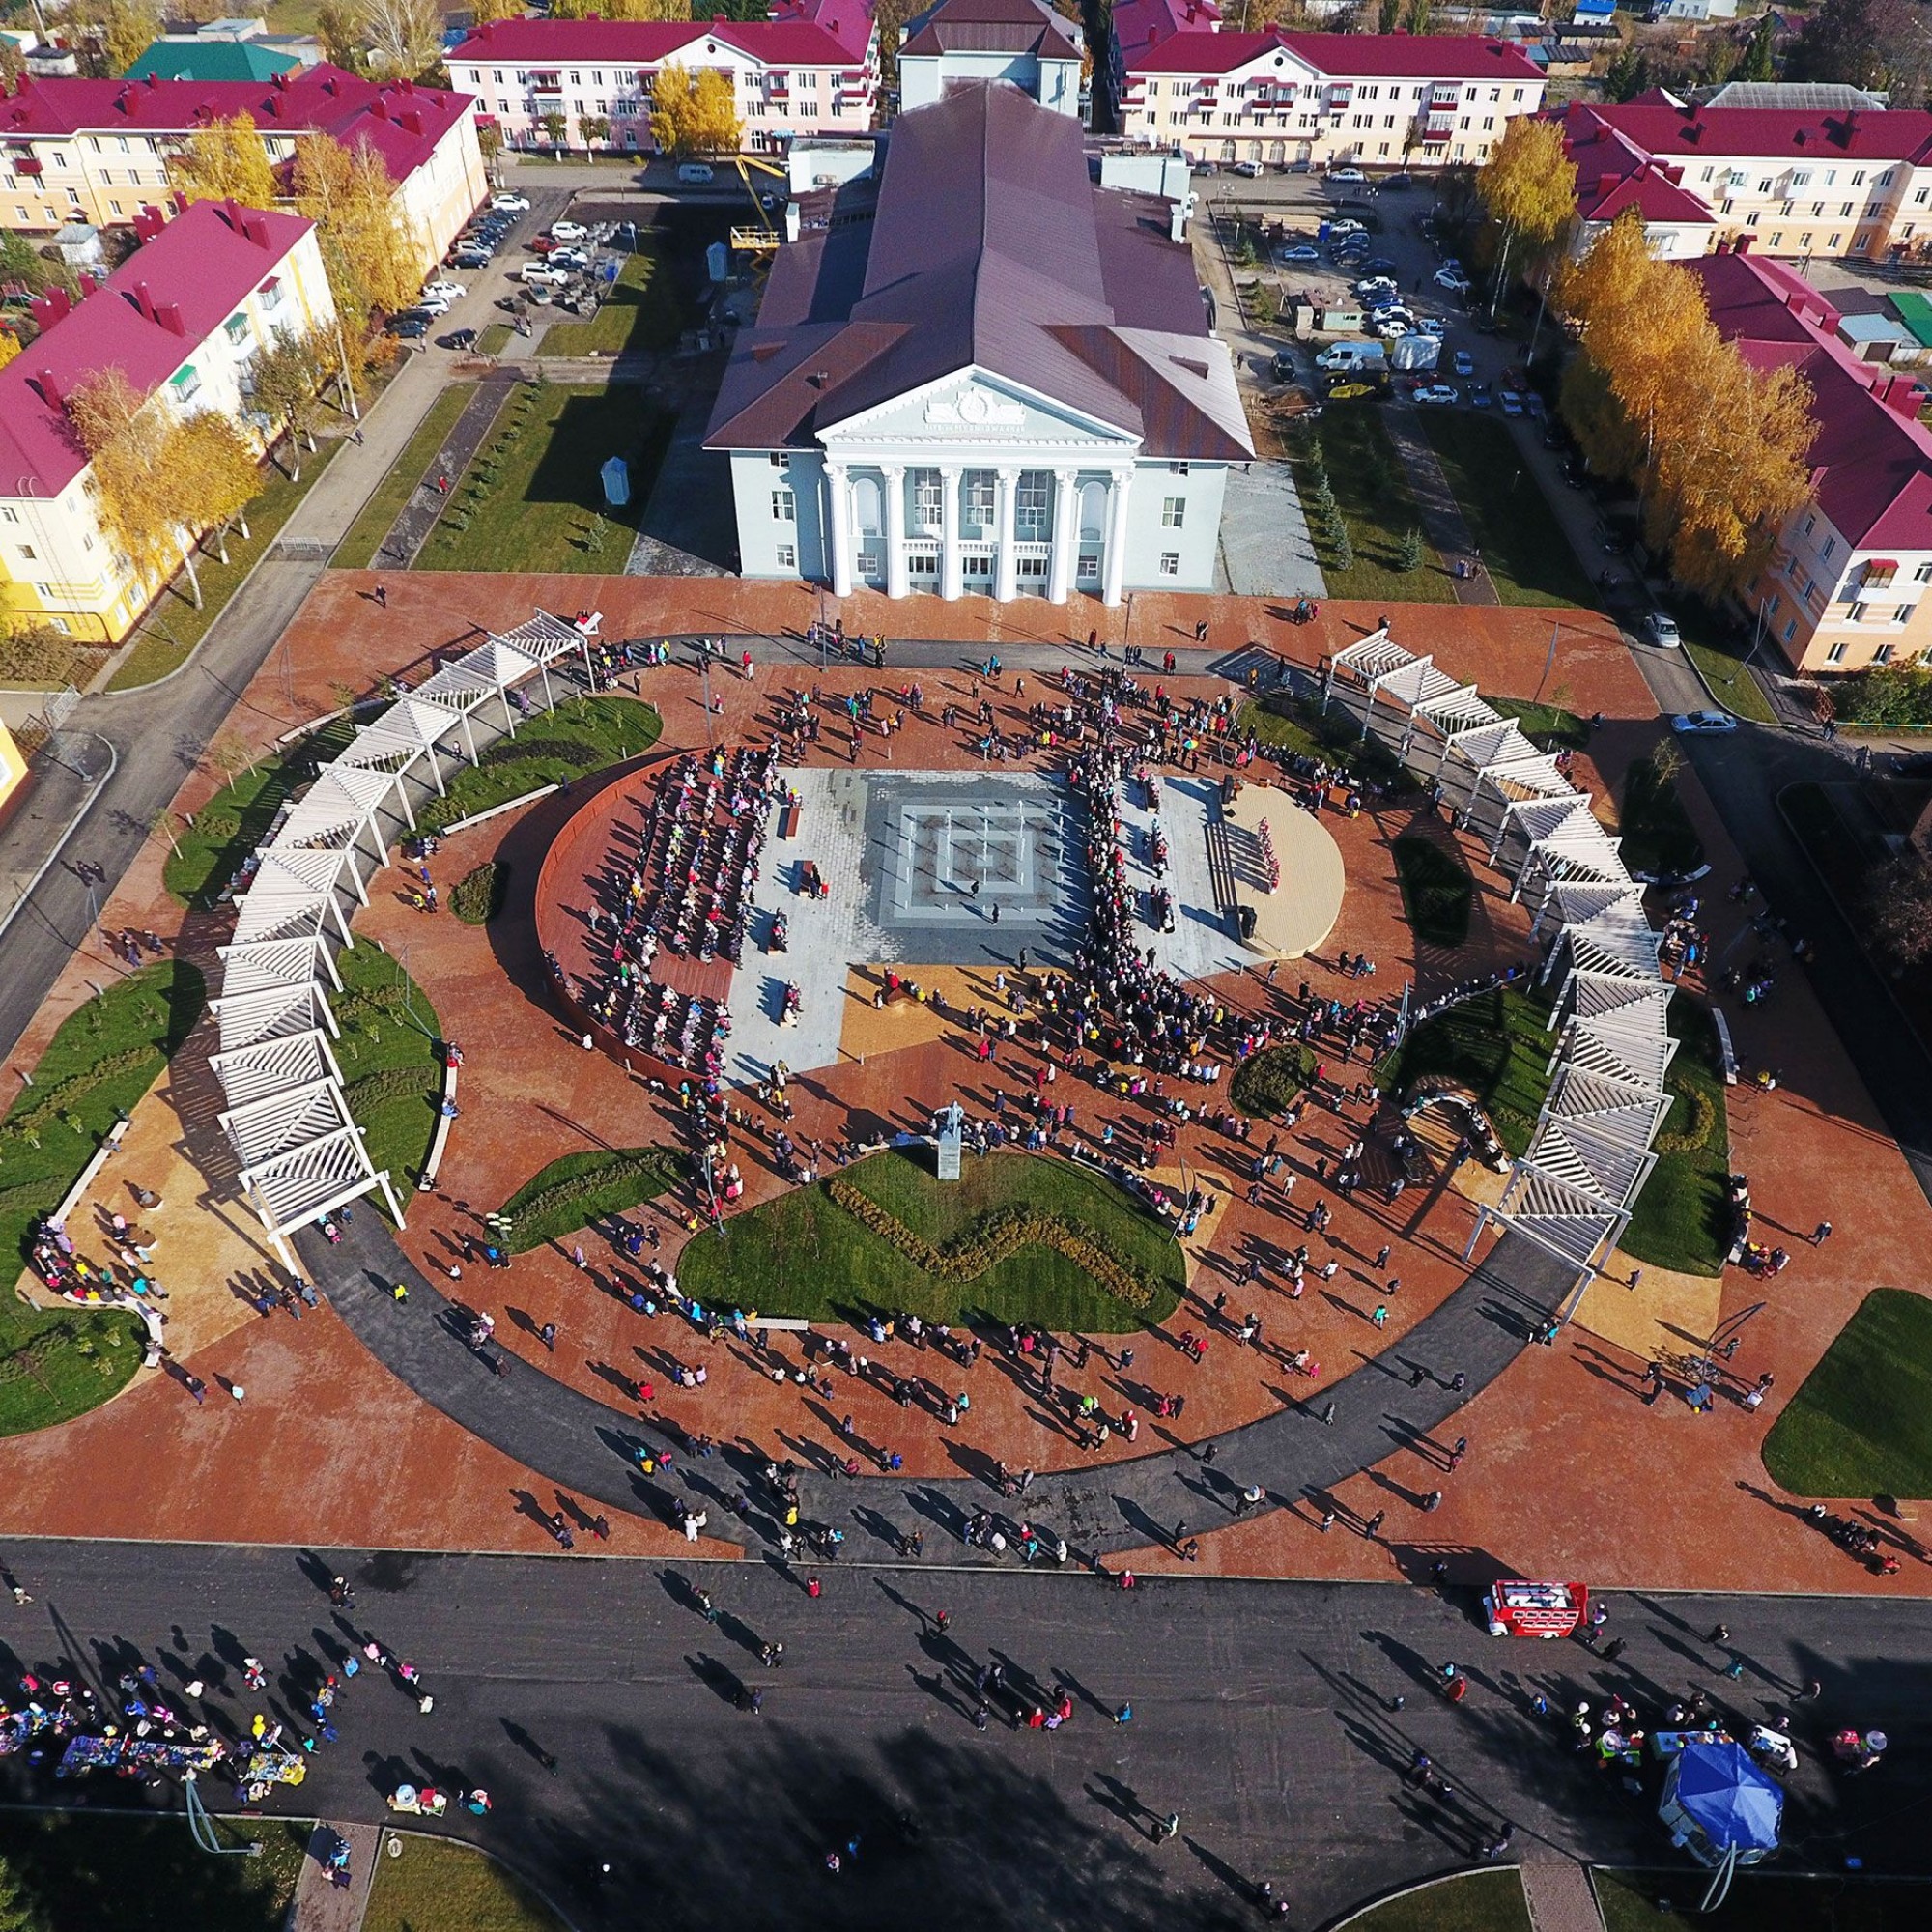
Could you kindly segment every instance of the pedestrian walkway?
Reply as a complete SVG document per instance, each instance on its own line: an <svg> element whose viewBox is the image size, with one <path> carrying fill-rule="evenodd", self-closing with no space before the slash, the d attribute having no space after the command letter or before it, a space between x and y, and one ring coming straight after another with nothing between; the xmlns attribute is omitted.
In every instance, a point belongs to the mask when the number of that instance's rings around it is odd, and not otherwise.
<svg viewBox="0 0 1932 1932"><path fill-rule="evenodd" d="M517 378L498 371L479 383L372 559L376 567L411 568L447 504L452 490L490 433Z"/></svg>
<svg viewBox="0 0 1932 1932"><path fill-rule="evenodd" d="M1605 1932L1605 1923L1587 1866L1570 1858L1555 1857L1524 1861L1520 1868L1533 1932Z"/></svg>
<svg viewBox="0 0 1932 1932"><path fill-rule="evenodd" d="M1501 599L1477 557L1477 546L1435 451L1411 407L1390 406L1380 415L1414 495L1429 543L1441 554L1449 569L1459 604L1498 605ZM1457 561L1463 559L1477 560L1476 570L1467 579L1455 576Z"/></svg>
<svg viewBox="0 0 1932 1932"><path fill-rule="evenodd" d="M287 1932L358 1932L366 1913L382 1836L379 1826L319 1821L313 1830L293 1902ZM328 1861L339 1842L349 1843L349 1885L333 1883Z"/></svg>

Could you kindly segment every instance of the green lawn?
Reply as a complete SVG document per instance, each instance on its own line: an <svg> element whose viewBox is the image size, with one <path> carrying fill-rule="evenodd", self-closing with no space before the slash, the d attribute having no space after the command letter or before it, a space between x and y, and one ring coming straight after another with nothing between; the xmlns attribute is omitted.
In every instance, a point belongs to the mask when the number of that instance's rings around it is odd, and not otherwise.
<svg viewBox="0 0 1932 1932"><path fill-rule="evenodd" d="M1674 1101L1654 1144L1659 1159L1636 1201L1621 1247L1646 1264L1707 1277L1720 1276L1732 1227L1727 1186L1730 1168L1726 1101L1717 1035L1706 1009L1682 993L1672 1001L1667 1021L1672 1035L1682 1041L1664 1082Z"/></svg>
<svg viewBox="0 0 1932 1932"><path fill-rule="evenodd" d="M1776 716L1756 678L1743 661L1750 639L1739 640L1735 624L1695 600L1684 597L1671 606L1679 624L1683 649L1690 656L1719 702L1741 717L1761 724L1776 724ZM1774 642L1767 639L1757 649L1755 662L1770 670L1782 663Z"/></svg>
<svg viewBox="0 0 1932 1932"><path fill-rule="evenodd" d="M702 1303L829 1321L852 1321L872 1310L916 1312L928 1321L1032 1321L1062 1331L1122 1332L1156 1323L1172 1313L1184 1281L1182 1255L1171 1233L1114 1185L1061 1160L1011 1153L966 1157L960 1182L941 1185L923 1151L880 1153L839 1173L916 1236L942 1248L972 1234L982 1218L1002 1209L1030 1209L1082 1224L1094 1231L1106 1252L1157 1277L1166 1288L1153 1306L1137 1309L1102 1291L1072 1259L1041 1244L1023 1248L966 1282L927 1273L831 1200L829 1180L797 1190L724 1222L723 1235L700 1234L684 1248L678 1268L682 1289Z"/></svg>
<svg viewBox="0 0 1932 1932"><path fill-rule="evenodd" d="M249 534L245 539L233 529L227 543L229 560L225 565L212 553L195 557L203 595L203 608L196 609L185 571L161 596L136 633L131 649L109 680L107 691L121 691L156 681L183 664L219 615L246 575L279 534L307 493L344 445L339 439L321 440L315 452L303 454L300 480L293 483L272 464L264 470L270 481L247 508Z"/></svg>
<svg viewBox="0 0 1932 1932"><path fill-rule="evenodd" d="M1369 780L1392 785L1399 793L1412 788L1414 782L1406 770L1377 738L1362 738L1357 722L1337 703L1323 716L1317 701L1278 691L1243 704L1236 720L1239 733L1255 732L1261 743L1281 753L1323 760Z"/></svg>
<svg viewBox="0 0 1932 1932"><path fill-rule="evenodd" d="M1352 1932L1530 1932L1531 1923L1520 1881L1513 1869L1484 1870L1442 1880L1388 1901L1349 1921Z"/></svg>
<svg viewBox="0 0 1932 1932"><path fill-rule="evenodd" d="M526 1252L579 1232L604 1217L619 1215L673 1185L682 1163L672 1151L659 1146L628 1149L593 1149L554 1159L516 1191L500 1211L511 1219L512 1229L509 1245L512 1252Z"/></svg>
<svg viewBox="0 0 1932 1932"><path fill-rule="evenodd" d="M565 1932L564 1923L502 1864L462 1843L426 1836L404 1835L398 1858L381 1857L361 1932Z"/></svg>
<svg viewBox="0 0 1932 1932"><path fill-rule="evenodd" d="M481 762L446 776L447 795L426 801L417 810L418 825L431 833L549 783L567 783L582 776L638 755L656 742L663 724L656 708L629 697L608 695L570 697L550 714L536 713L519 725L517 737L500 739L481 753Z"/></svg>
<svg viewBox="0 0 1932 1932"><path fill-rule="evenodd" d="M1704 862L1704 850L1670 779L1660 781L1655 756L1634 759L1627 773L1619 818L1620 853L1631 871L1654 876L1680 875L1693 871Z"/></svg>
<svg viewBox="0 0 1932 1932"><path fill-rule="evenodd" d="M1888 1494L1919 1500L1932 1498L1932 1301L1918 1293L1894 1288L1871 1291L1787 1405L1765 1440L1762 1457L1770 1476L1789 1492L1808 1497L1857 1497Z"/></svg>
<svg viewBox="0 0 1932 1932"><path fill-rule="evenodd" d="M472 384L452 384L437 394L423 419L392 468L373 493L331 557L331 568L362 569L371 567L378 552L467 405L476 394Z"/></svg>
<svg viewBox="0 0 1932 1932"><path fill-rule="evenodd" d="M1459 409L1423 411L1424 426L1503 605L1593 605L1595 590L1505 421L1490 414Z"/></svg>
<svg viewBox="0 0 1932 1932"><path fill-rule="evenodd" d="M1244 1060L1236 1066L1231 1086L1231 1100L1237 1110L1259 1119L1270 1119L1286 1111L1308 1085L1318 1058L1307 1046L1295 1044L1269 1046Z"/></svg>
<svg viewBox="0 0 1932 1932"><path fill-rule="evenodd" d="M212 1857L196 1847L178 1812L153 1816L121 1813L0 1811L0 1869L12 1876L31 1916L21 1921L22 1932L66 1932L81 1926L99 1932L281 1932L312 1828L307 1821L262 1818L216 1822L215 1831L227 1846L258 1841L265 1847L260 1857Z"/></svg>
<svg viewBox="0 0 1932 1932"><path fill-rule="evenodd" d="M131 1378L139 1358L137 1322L118 1312L67 1307L42 1312L19 1302L9 1291L27 1259L34 1221L57 1207L120 1114L133 1111L203 1009L204 986L200 971L186 962L165 961L120 980L63 1023L0 1123L0 1436L44 1427L88 1409L118 1391ZM100 1196L130 1212L110 1166L100 1183ZM84 1203L74 1224L91 1225L91 1208Z"/></svg>
<svg viewBox="0 0 1932 1932"><path fill-rule="evenodd" d="M338 719L320 728L314 735L239 774L196 813L192 826L184 826L170 814L169 825L174 845L164 866L164 886L178 901L201 911L217 904L222 890L266 835L284 803L314 779L317 767L348 745L355 728L348 719Z"/></svg>
<svg viewBox="0 0 1932 1932"><path fill-rule="evenodd" d="M1321 517L1315 503L1310 442L1291 444L1295 480L1330 597L1378 602L1455 602L1453 582L1436 553L1424 541L1420 567L1406 572L1398 566L1405 535L1421 526L1421 515L1375 402L1366 400L1326 404L1316 432L1338 507L1349 531L1354 561L1341 569L1321 528Z"/></svg>
<svg viewBox="0 0 1932 1932"><path fill-rule="evenodd" d="M344 988L329 1001L342 1032L333 1045L352 1117L363 1130L370 1162L379 1170L386 1169L400 1194L413 1188L424 1164L436 1124L443 1068L434 1046L441 1029L433 1004L408 974L401 960L367 940L342 952L336 961Z"/></svg>
<svg viewBox="0 0 1932 1932"><path fill-rule="evenodd" d="M1529 700L1486 694L1485 700L1501 715L1515 719L1525 735L1542 751L1582 750L1588 745L1591 734L1587 722L1577 714L1561 707Z"/></svg>
<svg viewBox="0 0 1932 1932"><path fill-rule="evenodd" d="M594 317L583 321L553 322L541 343L543 355L568 356L668 350L675 346L685 324L685 306L671 266L652 248L643 246L623 260L618 278Z"/></svg>
<svg viewBox="0 0 1932 1932"><path fill-rule="evenodd" d="M599 385L520 384L454 490L414 566L423 570L621 573L628 560L639 516L668 443L673 418L632 385ZM631 498L624 510L610 512L604 503L599 470L612 455L630 463Z"/></svg>
<svg viewBox="0 0 1932 1932"><path fill-rule="evenodd" d="M1593 1874L1606 1932L1657 1932L1657 1927L1679 1922L1710 1927L1713 1932L1918 1932L1925 1924L1932 1896L1924 1883L1839 1876L1819 1879L1750 1872L1739 1873L1724 1903L1707 1916L1696 1911L1709 1885L1709 1873L1688 1864L1660 1871L1611 1872L1599 1868Z"/></svg>
<svg viewBox="0 0 1932 1932"><path fill-rule="evenodd" d="M1446 1078L1473 1091L1490 1117L1499 1140L1511 1154L1520 1154L1528 1144L1548 1087L1547 1067L1554 1037L1545 1030L1549 1009L1547 997L1498 988L1460 1003L1415 1029L1396 1054L1380 1065L1377 1073L1385 1091L1402 1092L1422 1078Z"/></svg>
<svg viewBox="0 0 1932 1932"><path fill-rule="evenodd" d="M1467 937L1473 892L1473 878L1459 853L1427 837L1404 834L1395 838L1392 850L1406 915L1419 944L1442 948L1462 947Z"/></svg>
<svg viewBox="0 0 1932 1932"><path fill-rule="evenodd" d="M475 348L477 354L491 356L499 355L512 340L513 332L511 325L502 323L493 323L486 326L480 333Z"/></svg>

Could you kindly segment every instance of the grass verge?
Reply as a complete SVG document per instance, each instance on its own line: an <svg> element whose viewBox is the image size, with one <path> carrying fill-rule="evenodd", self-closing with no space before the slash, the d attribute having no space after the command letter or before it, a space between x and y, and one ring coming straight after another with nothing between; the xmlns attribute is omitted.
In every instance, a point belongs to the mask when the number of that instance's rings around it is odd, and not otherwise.
<svg viewBox="0 0 1932 1932"><path fill-rule="evenodd" d="M498 355L509 345L514 331L509 324L492 323L484 327L474 347L477 354L492 356Z"/></svg>
<svg viewBox="0 0 1932 1932"><path fill-rule="evenodd" d="M1389 1900L1350 1922L1361 1932L1530 1932L1531 1922L1520 1880L1513 1869L1472 1872L1439 1881Z"/></svg>
<svg viewBox="0 0 1932 1932"><path fill-rule="evenodd" d="M1516 720L1523 733L1542 751L1580 750L1587 747L1591 735L1588 723L1577 714L1561 707L1523 699L1486 695L1484 700L1502 716Z"/></svg>
<svg viewBox="0 0 1932 1932"><path fill-rule="evenodd" d="M1594 589L1507 424L1493 415L1458 409L1422 411L1423 424L1502 604L1589 606L1595 602Z"/></svg>
<svg viewBox="0 0 1932 1932"><path fill-rule="evenodd" d="M204 602L195 609L185 573L163 593L137 631L133 644L105 686L112 693L151 684L180 667L199 644L251 569L276 538L311 488L343 447L341 439L329 439L303 457L300 479L294 482L271 465L266 486L247 507L248 537L230 531L227 563L213 555L196 557Z"/></svg>
<svg viewBox="0 0 1932 1932"><path fill-rule="evenodd" d="M1631 871L1656 877L1690 874L1704 863L1704 850L1676 791L1674 779L1660 772L1657 754L1634 760L1627 773L1619 818L1620 852Z"/></svg>
<svg viewBox="0 0 1932 1932"><path fill-rule="evenodd" d="M399 1857L380 1859L361 1932L564 1932L564 1923L511 1872L482 1853L461 1843L425 1836L405 1835Z"/></svg>
<svg viewBox="0 0 1932 1932"><path fill-rule="evenodd" d="M1682 648L1692 661L1718 702L1743 718L1761 724L1776 724L1776 713L1745 660L1750 641L1738 637L1733 621L1688 598L1673 607L1678 619ZM1776 662L1774 648L1768 641L1757 654L1769 663Z"/></svg>
<svg viewBox="0 0 1932 1932"><path fill-rule="evenodd" d="M621 573L628 561L638 520L668 443L673 418L633 387L540 384L520 385L499 414L491 436L467 468L414 564L424 570ZM603 502L601 465L617 455L630 465L630 500L623 510L611 511Z"/></svg>
<svg viewBox="0 0 1932 1932"><path fill-rule="evenodd" d="M1415 1029L1395 1055L1379 1065L1378 1078L1386 1091L1401 1093L1424 1078L1447 1080L1472 1091L1489 1115L1500 1142L1514 1155L1525 1151L1550 1082L1547 1067L1552 1040L1546 1028L1550 1003L1543 996L1502 987L1462 1002Z"/></svg>
<svg viewBox="0 0 1932 1932"><path fill-rule="evenodd" d="M362 569L371 567L378 552L475 391L470 384L451 384L436 396L422 420L391 469L371 495L331 558L332 569Z"/></svg>
<svg viewBox="0 0 1932 1932"><path fill-rule="evenodd" d="M1722 1904L1707 1915L1697 1911L1710 1881L1707 1871L1687 1865L1660 1871L1592 1873L1606 1932L1650 1932L1679 1920L1720 1932L1915 1932L1926 1922L1927 1890L1922 1881L1893 1881L1837 1876L1816 1879L1777 1874L1739 1873Z"/></svg>
<svg viewBox="0 0 1932 1932"><path fill-rule="evenodd" d="M500 1210L511 1221L510 1252L524 1253L576 1233L608 1216L619 1215L672 1187L678 1176L679 1158L663 1146L626 1149L594 1149L554 1159L520 1187Z"/></svg>
<svg viewBox="0 0 1932 1932"><path fill-rule="evenodd" d="M1621 1244L1625 1252L1648 1265L1707 1277L1720 1276L1733 1224L1728 1200L1729 1151L1726 1102L1718 1037L1706 1008L1681 993L1671 1003L1667 1024L1681 1044L1664 1080L1673 1103L1655 1143L1658 1161L1636 1200Z"/></svg>
<svg viewBox="0 0 1932 1932"><path fill-rule="evenodd" d="M1357 723L1337 705L1324 716L1316 701L1281 691L1242 704L1236 726L1243 735L1252 731L1262 743L1283 757L1296 755L1326 762L1364 779L1392 786L1399 794L1414 787L1410 774L1378 739L1362 737Z"/></svg>
<svg viewBox="0 0 1932 1932"><path fill-rule="evenodd" d="M1798 1496L1836 1498L1884 1494L1915 1499L1932 1498L1932 1301L1914 1292L1880 1288L1868 1293L1787 1405L1763 1443L1765 1469L1779 1486Z"/></svg>
<svg viewBox="0 0 1932 1932"><path fill-rule="evenodd" d="M1165 1291L1151 1307L1137 1309L1103 1292L1071 1258L1042 1245L1027 1246L965 1283L926 1272L832 1200L829 1181L795 1190L724 1223L723 1235L702 1234L684 1248L678 1268L683 1291L704 1303L824 1321L851 1321L875 1310L915 1312L931 1322L1031 1321L1061 1331L1123 1332L1159 1322L1176 1307L1184 1280L1183 1256L1171 1234L1114 1184L1059 1160L1009 1153L966 1158L960 1182L941 1185L920 1156L889 1151L842 1171L841 1177L889 1212L912 1235L942 1247L972 1236L976 1223L1004 1208L1029 1209L1093 1229L1109 1254L1160 1279Z"/></svg>
<svg viewBox="0 0 1932 1932"><path fill-rule="evenodd" d="M260 1818L213 1821L220 1842L231 1847L257 1840L263 1847L260 1857L212 1857L199 1850L177 1815L0 1811L0 1868L13 1877L28 1915L19 1921L26 1932L86 1926L97 1932L176 1932L187 1925L199 1932L280 1932L298 1880L311 1829L308 1821Z"/></svg>
<svg viewBox="0 0 1932 1932"><path fill-rule="evenodd" d="M1302 440L1290 444L1295 480L1330 597L1378 602L1454 602L1454 584L1438 554L1424 541L1419 565L1410 571L1399 567L1406 537L1422 526L1421 514L1376 405L1367 401L1325 405L1314 441ZM1345 567L1327 537L1316 500L1317 442L1350 542L1351 560Z"/></svg>
<svg viewBox="0 0 1932 1932"><path fill-rule="evenodd" d="M168 892L184 904L202 911L213 907L229 882L268 832L283 805L314 779L318 766L348 745L355 727L347 718L332 721L306 739L239 774L196 813L192 824L183 829L169 819L173 847L164 865L163 881Z"/></svg>
<svg viewBox="0 0 1932 1932"><path fill-rule="evenodd" d="M1428 838L1406 834L1396 837L1392 850L1406 916L1419 943L1439 948L1458 948L1466 941L1473 895L1472 875L1459 854Z"/></svg>
<svg viewBox="0 0 1932 1932"><path fill-rule="evenodd" d="M400 1191L413 1186L426 1159L438 1117L443 1067L435 1047L441 1031L434 1007L397 958L366 941L339 954L337 963L344 989L330 1001L342 1034L332 1046L343 1075L344 1093L354 1121L362 1128L370 1161L377 1170L386 1169Z"/></svg>
<svg viewBox="0 0 1932 1932"><path fill-rule="evenodd" d="M546 784L565 784L584 775L641 753L657 741L663 723L655 707L625 696L573 696L549 714L536 714L522 725L516 738L501 738L481 754L480 764L463 769L447 779L447 795L427 801L417 812L418 825L432 833Z"/></svg>
<svg viewBox="0 0 1932 1932"><path fill-rule="evenodd" d="M8 1287L26 1263L34 1223L58 1206L121 1114L132 1112L203 1010L203 975L187 962L168 961L132 974L76 1011L61 1026L0 1124L0 1256ZM138 1323L119 1312L65 1307L42 1312L0 1293L0 1436L45 1427L95 1406L126 1385L139 1361ZM104 1179L102 1196L117 1190Z"/></svg>
<svg viewBox="0 0 1932 1932"><path fill-rule="evenodd" d="M616 283L610 289L596 315L586 320L553 323L545 333L542 348L544 355L569 356L666 350L675 346L685 324L685 308L670 263L647 245L623 259Z"/></svg>

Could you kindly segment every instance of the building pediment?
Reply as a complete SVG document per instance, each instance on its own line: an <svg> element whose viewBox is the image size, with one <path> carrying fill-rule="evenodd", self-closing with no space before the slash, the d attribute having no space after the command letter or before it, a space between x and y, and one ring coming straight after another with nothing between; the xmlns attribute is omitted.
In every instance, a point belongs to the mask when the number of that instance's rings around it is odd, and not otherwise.
<svg viewBox="0 0 1932 1932"><path fill-rule="evenodd" d="M1019 385L972 368L933 383L822 429L819 438L831 454L852 443L942 449L950 444L980 448L1013 443L1090 447L1119 451L1135 447L1140 438L1129 430L1105 422Z"/></svg>

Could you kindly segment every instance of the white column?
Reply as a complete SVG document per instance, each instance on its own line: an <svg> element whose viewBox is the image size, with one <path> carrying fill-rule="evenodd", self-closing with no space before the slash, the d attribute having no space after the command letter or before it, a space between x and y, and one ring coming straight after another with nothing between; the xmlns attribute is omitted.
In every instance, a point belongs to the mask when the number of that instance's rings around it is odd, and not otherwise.
<svg viewBox="0 0 1932 1932"><path fill-rule="evenodd" d="M1049 587L1049 600L1060 605L1067 602L1073 585L1078 535L1075 512L1077 505L1077 471L1070 469L1059 469L1054 472L1054 496Z"/></svg>
<svg viewBox="0 0 1932 1932"><path fill-rule="evenodd" d="M1127 521L1132 469L1125 469L1113 472L1110 487L1108 534L1103 565L1103 602L1111 608L1122 602L1127 536Z"/></svg>
<svg viewBox="0 0 1932 1932"><path fill-rule="evenodd" d="M1016 493L1020 472L1017 468L1002 468L997 470L998 513L998 543L995 571L994 597L1000 601L1012 601L1016 594L1015 518L1016 514Z"/></svg>
<svg viewBox="0 0 1932 1932"><path fill-rule="evenodd" d="M829 497L828 506L831 587L834 595L842 598L851 594L853 587L854 544L848 469L842 463L826 463L825 469Z"/></svg>
<svg viewBox="0 0 1932 1932"><path fill-rule="evenodd" d="M960 550L960 493L963 471L958 466L942 466L939 470L942 493L941 593L944 599L956 601L962 594L962 561Z"/></svg>
<svg viewBox="0 0 1932 1932"><path fill-rule="evenodd" d="M908 592L905 548L905 469L903 465L884 464L882 468L885 501L886 588L888 597L904 598Z"/></svg>

